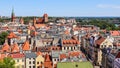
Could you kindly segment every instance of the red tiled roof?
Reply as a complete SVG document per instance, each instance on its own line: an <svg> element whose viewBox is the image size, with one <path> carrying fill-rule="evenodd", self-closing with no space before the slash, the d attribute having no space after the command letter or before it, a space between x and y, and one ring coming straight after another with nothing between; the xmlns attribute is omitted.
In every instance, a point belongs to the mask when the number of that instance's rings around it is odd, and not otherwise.
<svg viewBox="0 0 120 68"><path fill-rule="evenodd" d="M9 52L10 50L10 46L6 43L5 43L2 48L2 51L5 52Z"/></svg>
<svg viewBox="0 0 120 68"><path fill-rule="evenodd" d="M44 24L35 24L34 26L37 28L46 27L46 25Z"/></svg>
<svg viewBox="0 0 120 68"><path fill-rule="evenodd" d="M13 46L12 50L10 51L15 52L19 52L19 48L17 43L14 43Z"/></svg>
<svg viewBox="0 0 120 68"><path fill-rule="evenodd" d="M101 38L95 41L95 44L99 45L106 39L102 37Z"/></svg>
<svg viewBox="0 0 120 68"><path fill-rule="evenodd" d="M22 50L26 51L29 50L30 50L30 46L29 41L25 41L23 45L22 46Z"/></svg>
<svg viewBox="0 0 120 68"><path fill-rule="evenodd" d="M22 53L23 54L17 53L13 54L10 54L10 57L15 58L23 58L25 55Z"/></svg>
<svg viewBox="0 0 120 68"><path fill-rule="evenodd" d="M71 39L69 40L63 40L62 43L65 44L80 44L79 40L75 40Z"/></svg>
<svg viewBox="0 0 120 68"><path fill-rule="evenodd" d="M9 38L17 38L17 36L12 32L6 37Z"/></svg>
<svg viewBox="0 0 120 68"><path fill-rule="evenodd" d="M75 57L74 56L78 57L81 53L82 52L69 52L69 56Z"/></svg>
<svg viewBox="0 0 120 68"><path fill-rule="evenodd" d="M67 56L66 54L65 54L60 54L60 60L61 60L68 57Z"/></svg>
<svg viewBox="0 0 120 68"><path fill-rule="evenodd" d="M42 55L42 52L38 51L36 54L38 55L36 56L41 55Z"/></svg>
<svg viewBox="0 0 120 68"><path fill-rule="evenodd" d="M50 59L50 55L46 54L45 57L44 67L47 68L45 67L49 68L52 68L52 61Z"/></svg>
<svg viewBox="0 0 120 68"><path fill-rule="evenodd" d="M50 59L50 55L46 54L45 57L45 62L50 62L51 60Z"/></svg>
<svg viewBox="0 0 120 68"><path fill-rule="evenodd" d="M120 36L120 32L118 31L110 31L110 34L113 36Z"/></svg>
<svg viewBox="0 0 120 68"><path fill-rule="evenodd" d="M0 54L0 60L1 60L6 57L8 56L5 54Z"/></svg>

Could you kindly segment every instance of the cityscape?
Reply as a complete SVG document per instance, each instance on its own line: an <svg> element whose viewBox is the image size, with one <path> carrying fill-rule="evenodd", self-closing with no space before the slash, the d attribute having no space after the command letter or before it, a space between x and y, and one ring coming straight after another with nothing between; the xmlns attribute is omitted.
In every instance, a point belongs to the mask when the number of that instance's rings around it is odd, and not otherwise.
<svg viewBox="0 0 120 68"><path fill-rule="evenodd" d="M102 3L113 3L113 2L112 0L108 1L98 0L100 2L93 1L89 3L86 3L88 1L81 1L83 0L77 1L70 1L68 4L68 1L54 1L54 0L51 2L46 0L44 1L39 1L37 0L33 1L25 0L27 1L22 0L20 1L12 0L14 1L6 0L4 1L0 1L0 4L4 6L0 8L0 68L120 68L120 15L120 6L118 5L117 5L119 1L115 2L114 3L114 5L104 4L99 4L99 2ZM76 9L83 5L85 5L79 2L82 2L88 4L87 7L89 8L84 8L85 6L82 8L79 8L82 10ZM36 10L36 8L41 5L37 5L40 4L42 5L40 12ZM90 7L91 3L92 5L97 4L97 8L94 9ZM22 7L22 10L18 9ZM5 11L9 9L11 10L9 11ZM97 10L100 10L101 8L102 12ZM86 11L84 10L89 10L90 11ZM37 12L32 12L32 11L36 11ZM61 6L57 5L61 4ZM26 2L28 1L29 3ZM110 12L112 11L113 13Z"/></svg>

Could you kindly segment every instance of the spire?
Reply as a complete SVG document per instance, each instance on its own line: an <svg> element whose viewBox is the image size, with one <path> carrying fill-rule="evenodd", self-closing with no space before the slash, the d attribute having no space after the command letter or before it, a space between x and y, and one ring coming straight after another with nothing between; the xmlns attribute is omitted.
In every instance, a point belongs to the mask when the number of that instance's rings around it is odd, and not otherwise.
<svg viewBox="0 0 120 68"><path fill-rule="evenodd" d="M12 22L16 21L15 20L14 8L12 8L11 19Z"/></svg>

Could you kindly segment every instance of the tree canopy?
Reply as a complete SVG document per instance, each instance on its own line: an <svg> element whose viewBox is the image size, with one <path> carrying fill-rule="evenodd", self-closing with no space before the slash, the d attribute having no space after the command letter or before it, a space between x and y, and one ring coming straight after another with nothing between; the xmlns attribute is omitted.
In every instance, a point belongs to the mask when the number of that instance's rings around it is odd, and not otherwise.
<svg viewBox="0 0 120 68"><path fill-rule="evenodd" d="M8 34L7 32L2 32L0 35L0 45L3 45Z"/></svg>
<svg viewBox="0 0 120 68"><path fill-rule="evenodd" d="M0 61L0 68L15 68L14 64L15 66L15 61L11 58L9 57L8 57L4 58L4 59Z"/></svg>

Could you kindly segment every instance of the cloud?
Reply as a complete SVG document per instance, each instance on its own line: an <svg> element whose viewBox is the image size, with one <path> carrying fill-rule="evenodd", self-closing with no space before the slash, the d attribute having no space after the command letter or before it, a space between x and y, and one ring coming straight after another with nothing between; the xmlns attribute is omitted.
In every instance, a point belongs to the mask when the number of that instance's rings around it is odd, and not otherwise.
<svg viewBox="0 0 120 68"><path fill-rule="evenodd" d="M98 4L97 7L102 8L109 8L116 9L120 9L120 5L116 5L106 4Z"/></svg>

